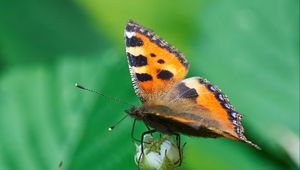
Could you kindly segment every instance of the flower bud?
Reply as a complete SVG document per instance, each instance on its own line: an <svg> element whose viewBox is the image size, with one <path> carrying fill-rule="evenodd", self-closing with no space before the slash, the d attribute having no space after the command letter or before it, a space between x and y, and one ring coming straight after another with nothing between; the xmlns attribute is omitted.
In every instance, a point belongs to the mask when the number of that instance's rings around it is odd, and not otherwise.
<svg viewBox="0 0 300 170"><path fill-rule="evenodd" d="M140 170L166 170L175 169L179 164L181 160L180 159L180 152L177 145L176 144L173 139L172 136L167 135L163 135L160 139L155 139L150 135L145 135L143 140L143 155L141 149L141 144L137 146L137 151L135 157L135 161L137 165L138 165Z"/></svg>

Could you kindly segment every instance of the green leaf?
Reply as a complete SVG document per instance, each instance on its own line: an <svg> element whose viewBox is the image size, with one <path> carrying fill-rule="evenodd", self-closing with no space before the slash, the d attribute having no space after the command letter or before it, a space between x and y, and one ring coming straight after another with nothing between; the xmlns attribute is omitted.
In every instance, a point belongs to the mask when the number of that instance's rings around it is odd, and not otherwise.
<svg viewBox="0 0 300 170"><path fill-rule="evenodd" d="M29 64L39 62L51 62L56 59L56 58L66 54L80 54L82 55L91 53L103 47L107 47L107 41L103 41L103 37L100 33L100 30L96 30L89 22L85 14L75 4L70 1L49 1L37 2L34 0L23 1L7 0L0 1L0 44L1 48L0 55L0 63L9 64L16 64L25 63Z"/></svg>
<svg viewBox="0 0 300 170"><path fill-rule="evenodd" d="M74 85L77 81L92 88L99 89L104 92L113 96L125 96L131 89L129 75L118 80L128 79L127 84L121 89L116 87L115 80L109 80L110 75L116 75L120 70L127 71L126 61L120 64L121 57L111 50L110 50L88 60L69 56L50 67L46 67L42 65L12 69L7 71L1 80L0 92L1 96L0 108L1 118L0 123L1 127L0 132L0 136L6 137L0 141L1 148L0 169L55 169L60 161L64 162L62 169L98 169L101 167L108 169L125 166L131 169L134 167L133 157L135 148L131 142L130 133L130 121L126 120L111 133L106 129L121 117L122 118L124 106L96 95L77 89ZM116 69L116 65L122 66Z"/></svg>

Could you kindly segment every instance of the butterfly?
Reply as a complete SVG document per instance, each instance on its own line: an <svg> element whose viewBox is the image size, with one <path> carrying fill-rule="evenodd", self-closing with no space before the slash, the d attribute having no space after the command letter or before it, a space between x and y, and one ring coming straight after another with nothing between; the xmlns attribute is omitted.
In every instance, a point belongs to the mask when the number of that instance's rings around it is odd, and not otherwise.
<svg viewBox="0 0 300 170"><path fill-rule="evenodd" d="M215 138L220 137L224 137L246 143L258 149L260 147L246 139L244 135L244 129L241 123L241 115L229 102L228 98L220 90L205 79L198 77L192 77L183 79L187 73L189 68L189 64L184 55L150 30L130 20L126 25L125 30L125 43L128 62L131 78L135 92L142 103L139 107L134 106L125 111L136 120L140 120L153 129L149 132L159 132L167 134L182 134L190 136Z"/></svg>

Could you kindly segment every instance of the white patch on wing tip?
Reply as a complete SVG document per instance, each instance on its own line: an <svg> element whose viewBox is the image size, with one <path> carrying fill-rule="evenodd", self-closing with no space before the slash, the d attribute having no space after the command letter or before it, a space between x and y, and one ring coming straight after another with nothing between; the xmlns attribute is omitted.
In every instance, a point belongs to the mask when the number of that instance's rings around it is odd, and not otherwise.
<svg viewBox="0 0 300 170"><path fill-rule="evenodd" d="M143 73L147 73L148 69L148 67L146 66L143 66L139 67L131 67L132 70L136 73L142 74Z"/></svg>
<svg viewBox="0 0 300 170"><path fill-rule="evenodd" d="M128 38L133 38L131 37L135 36L135 32L128 32L126 31L125 33Z"/></svg>
<svg viewBox="0 0 300 170"><path fill-rule="evenodd" d="M201 85L198 80L197 78L193 77L189 78L188 78L184 80L183 79L184 84L189 88L194 89L196 90L198 94L201 94Z"/></svg>

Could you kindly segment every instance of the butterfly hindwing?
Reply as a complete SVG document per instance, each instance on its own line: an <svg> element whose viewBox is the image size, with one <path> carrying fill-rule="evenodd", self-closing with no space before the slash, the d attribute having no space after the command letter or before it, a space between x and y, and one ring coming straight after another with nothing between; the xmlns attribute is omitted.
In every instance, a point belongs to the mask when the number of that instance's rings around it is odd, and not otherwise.
<svg viewBox="0 0 300 170"><path fill-rule="evenodd" d="M164 94L173 86L178 82L183 79L188 70L188 63L184 56L176 49L170 46L169 44L147 29L137 24L132 21L129 21L126 26L125 31L125 38L126 50L130 72L134 88L136 93L142 101L150 100L158 97Z"/></svg>
<svg viewBox="0 0 300 170"><path fill-rule="evenodd" d="M258 146L247 140L243 133L244 129L241 123L241 114L234 109L234 108L229 102L228 98L216 87L210 83L206 80L199 77L192 77L182 80L176 87L174 91L178 94L176 99L172 98L172 100L187 100L191 102L189 105L192 106L195 104L200 107L193 107L193 110L188 111L189 113L194 115L192 119L197 119L197 115L199 118L199 120L193 120L200 122L210 122L203 125L208 128L208 129L218 134L231 139L240 140L258 148ZM180 115L184 118L188 119L192 116L187 117L184 115ZM203 124L198 124L202 126Z"/></svg>

